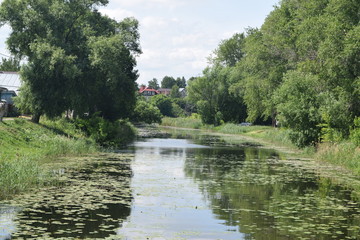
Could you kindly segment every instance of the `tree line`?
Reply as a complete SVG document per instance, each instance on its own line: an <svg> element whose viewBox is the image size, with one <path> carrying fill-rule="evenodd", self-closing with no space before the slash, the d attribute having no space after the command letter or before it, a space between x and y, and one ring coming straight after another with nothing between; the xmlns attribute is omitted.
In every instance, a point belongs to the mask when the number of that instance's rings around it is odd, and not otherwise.
<svg viewBox="0 0 360 240"><path fill-rule="evenodd" d="M148 87L150 87L157 90L158 89L161 87L162 88L166 88L170 89L174 87L175 85L179 87L180 88L185 88L186 86L186 79L183 77L178 77L175 79L174 77L170 76L167 76L163 77L160 83L160 85L158 79L154 78L153 79L148 81Z"/></svg>
<svg viewBox="0 0 360 240"><path fill-rule="evenodd" d="M301 147L317 143L321 141L336 141L350 137L355 128L360 127L358 121L360 114L360 7L359 1L353 0L282 0L267 17L261 28L249 28L243 33L234 34L231 38L222 41L209 58L209 66L203 71L203 75L189 82L188 90L189 98L196 106L204 123L217 125L223 121L228 122L250 121L251 122L279 124L291 130L290 137L293 142Z"/></svg>

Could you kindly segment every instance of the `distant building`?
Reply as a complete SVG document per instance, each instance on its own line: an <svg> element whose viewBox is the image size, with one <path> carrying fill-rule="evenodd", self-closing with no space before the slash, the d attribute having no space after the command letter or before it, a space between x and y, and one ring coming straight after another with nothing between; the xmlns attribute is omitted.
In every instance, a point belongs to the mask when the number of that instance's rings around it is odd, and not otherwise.
<svg viewBox="0 0 360 240"><path fill-rule="evenodd" d="M159 88L158 90L160 95L161 94L168 96L169 94L170 96L171 90L170 88Z"/></svg>
<svg viewBox="0 0 360 240"><path fill-rule="evenodd" d="M153 96L156 95L160 94L159 93L159 91L152 88L151 87L141 86L139 92L139 93L147 99L148 99Z"/></svg>
<svg viewBox="0 0 360 240"><path fill-rule="evenodd" d="M179 91L181 98L185 98L187 94L186 88L179 88Z"/></svg>

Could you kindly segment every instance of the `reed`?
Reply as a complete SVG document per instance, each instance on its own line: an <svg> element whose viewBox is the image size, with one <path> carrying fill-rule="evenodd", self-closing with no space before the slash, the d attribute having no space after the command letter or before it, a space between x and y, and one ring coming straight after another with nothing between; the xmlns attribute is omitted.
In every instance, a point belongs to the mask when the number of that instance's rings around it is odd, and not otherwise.
<svg viewBox="0 0 360 240"><path fill-rule="evenodd" d="M355 174L359 176L360 174L360 147L352 142L348 141L344 141L340 143L325 143L318 146L318 150L315 155L315 159L337 165L342 166L351 171Z"/></svg>
<svg viewBox="0 0 360 240"><path fill-rule="evenodd" d="M205 128L205 125L203 125L200 119L188 118L184 118L178 117L180 118L174 118L166 117L162 119L162 121L161 125L166 126L176 127L183 128L189 128L196 129Z"/></svg>

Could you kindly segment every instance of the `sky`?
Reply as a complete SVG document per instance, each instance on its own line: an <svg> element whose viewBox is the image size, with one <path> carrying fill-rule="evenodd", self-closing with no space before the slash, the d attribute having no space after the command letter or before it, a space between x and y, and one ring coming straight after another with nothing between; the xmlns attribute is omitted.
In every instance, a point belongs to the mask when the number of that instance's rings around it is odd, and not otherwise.
<svg viewBox="0 0 360 240"><path fill-rule="evenodd" d="M208 64L207 59L222 40L230 38L233 34L244 32L247 27L260 27L269 13L273 10L274 6L278 4L279 0L157 0L110 0L108 5L99 9L101 13L119 21L126 17L135 17L140 22L140 42L143 53L137 59L137 69L140 75L137 81L139 85L144 84L155 77L160 82L164 76L183 77L187 79L201 75L203 70ZM0 53L8 55L5 43L11 29L7 26L3 26L0 30Z"/></svg>

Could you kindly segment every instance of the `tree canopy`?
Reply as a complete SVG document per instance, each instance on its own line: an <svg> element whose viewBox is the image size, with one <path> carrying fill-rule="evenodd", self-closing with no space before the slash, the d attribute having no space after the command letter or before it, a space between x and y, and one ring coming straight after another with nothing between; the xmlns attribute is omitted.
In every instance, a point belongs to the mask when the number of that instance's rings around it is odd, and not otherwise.
<svg viewBox="0 0 360 240"><path fill-rule="evenodd" d="M20 61L18 59L12 58L2 58L0 65L0 71L7 71L18 72L20 69Z"/></svg>
<svg viewBox="0 0 360 240"><path fill-rule="evenodd" d="M292 141L301 147L323 141L332 141L336 139L349 137L360 115L360 49L359 45L360 35L360 6L358 1L348 0L339 1L335 0L310 0L306 1L288 0L282 0L268 16L260 28L248 28L245 33L239 33L228 39L221 41L210 58L210 65L205 70L203 75L189 82L188 90L190 99L196 103L200 114L206 123L215 123L220 115L224 121L240 121L244 118L231 119L225 117L225 109L235 108L239 114L245 110L247 121L255 122L271 120L274 125L277 120L282 126L290 129ZM216 90L223 87L222 91Z"/></svg>
<svg viewBox="0 0 360 240"><path fill-rule="evenodd" d="M159 86L160 87L157 79L155 78L151 79L153 80L148 81L148 87L150 87L157 90L158 88L159 90Z"/></svg>
<svg viewBox="0 0 360 240"><path fill-rule="evenodd" d="M18 101L20 109L32 110L36 119L42 114L52 117L58 116L66 110L73 110L78 113L91 113L98 112L107 119L112 120L129 116L135 104L135 81L138 77L135 58L141 51L139 42L138 21L130 17L119 22L102 15L97 11L97 7L106 5L108 1L104 0L69 1L63 0L40 1L24 0L14 1L4 0L0 7L0 18L1 24L9 24L12 29L10 36L7 40L8 48L16 58L26 58L28 62L22 69L23 88L19 97L24 99Z"/></svg>

